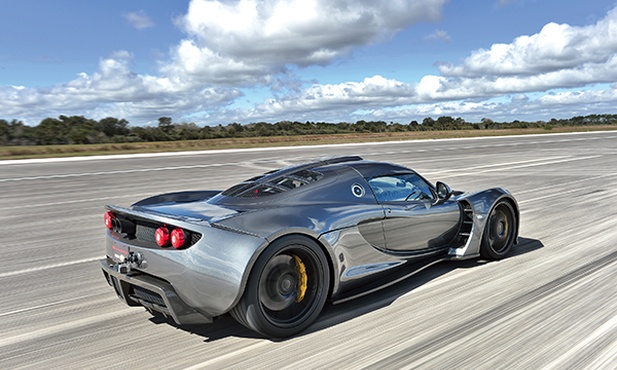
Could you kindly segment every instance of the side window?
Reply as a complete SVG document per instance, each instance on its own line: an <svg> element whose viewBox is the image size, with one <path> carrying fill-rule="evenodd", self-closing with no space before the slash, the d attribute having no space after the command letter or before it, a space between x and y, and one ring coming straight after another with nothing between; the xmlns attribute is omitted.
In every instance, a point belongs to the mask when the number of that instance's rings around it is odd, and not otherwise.
<svg viewBox="0 0 617 370"><path fill-rule="evenodd" d="M409 201L428 200L435 199L430 185L415 173L408 174L388 175L368 179L368 183L379 202L396 202Z"/></svg>

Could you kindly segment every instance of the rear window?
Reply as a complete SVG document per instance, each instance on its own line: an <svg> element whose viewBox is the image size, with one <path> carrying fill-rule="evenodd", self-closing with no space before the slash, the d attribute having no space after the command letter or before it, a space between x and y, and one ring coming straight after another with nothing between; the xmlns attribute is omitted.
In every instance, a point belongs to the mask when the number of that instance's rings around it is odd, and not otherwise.
<svg viewBox="0 0 617 370"><path fill-rule="evenodd" d="M233 186L222 193L222 195L226 196L242 198L257 198L282 193L318 181L323 178L323 174L316 171L304 169L296 172L279 176L259 176L255 177Z"/></svg>

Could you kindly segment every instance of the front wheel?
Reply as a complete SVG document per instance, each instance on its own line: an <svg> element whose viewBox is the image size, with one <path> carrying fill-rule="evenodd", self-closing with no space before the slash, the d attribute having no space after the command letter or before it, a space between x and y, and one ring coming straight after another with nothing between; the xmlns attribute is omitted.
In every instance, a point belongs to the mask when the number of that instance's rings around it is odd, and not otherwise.
<svg viewBox="0 0 617 370"><path fill-rule="evenodd" d="M480 251L482 257L488 259L494 260L503 258L509 251L514 243L516 228L516 222L514 209L510 203L505 201L501 201L494 207L489 216L486 224Z"/></svg>
<svg viewBox="0 0 617 370"><path fill-rule="evenodd" d="M330 278L327 260L323 251L315 241L303 236L290 236L276 240L259 257L250 274L244 294L237 306L231 312L232 316L243 325L268 337L280 338L294 335L304 330L315 321L322 309L327 298Z"/></svg>

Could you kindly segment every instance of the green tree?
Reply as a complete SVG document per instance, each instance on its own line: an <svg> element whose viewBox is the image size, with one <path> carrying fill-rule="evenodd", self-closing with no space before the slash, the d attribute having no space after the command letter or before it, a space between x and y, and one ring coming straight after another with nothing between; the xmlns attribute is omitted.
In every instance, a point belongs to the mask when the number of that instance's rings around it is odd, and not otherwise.
<svg viewBox="0 0 617 370"><path fill-rule="evenodd" d="M424 129L431 130L435 125L435 121L434 119L430 117L425 117L422 122L422 126Z"/></svg>
<svg viewBox="0 0 617 370"><path fill-rule="evenodd" d="M22 122L17 120L12 120L8 126L9 137L8 138L10 145L32 145L36 144L34 137L34 128L26 125Z"/></svg>
<svg viewBox="0 0 617 370"><path fill-rule="evenodd" d="M160 117L158 120L158 127L163 133L168 134L173 130L173 126L172 119L171 117Z"/></svg>
<svg viewBox="0 0 617 370"><path fill-rule="evenodd" d="M10 134L9 123L5 120L4 119L0 119L0 145L8 145L10 141Z"/></svg>
<svg viewBox="0 0 617 370"><path fill-rule="evenodd" d="M195 123L183 123L179 124L175 124L173 128L172 135L173 140L195 140L201 138L200 129Z"/></svg>
<svg viewBox="0 0 617 370"><path fill-rule="evenodd" d="M68 133L68 129L64 126L63 122L57 119L53 118L44 118L35 128L34 137L37 144L47 145L56 144L66 144L65 138Z"/></svg>
<svg viewBox="0 0 617 370"><path fill-rule="evenodd" d="M94 123L93 128L96 131L104 134L108 138L112 138L116 136L122 136L127 135L131 132L128 127L128 122L124 119L120 119L112 117L108 117Z"/></svg>
<svg viewBox="0 0 617 370"><path fill-rule="evenodd" d="M441 130L451 130L456 129L454 122L454 119L450 116L442 116L437 119L437 120L434 126L436 129Z"/></svg>
<svg viewBox="0 0 617 370"><path fill-rule="evenodd" d="M69 144L86 144L96 142L96 133L93 127L95 123L95 121L86 118L82 116L71 116L69 117L61 115L59 118L63 126L67 132L66 133L64 141Z"/></svg>

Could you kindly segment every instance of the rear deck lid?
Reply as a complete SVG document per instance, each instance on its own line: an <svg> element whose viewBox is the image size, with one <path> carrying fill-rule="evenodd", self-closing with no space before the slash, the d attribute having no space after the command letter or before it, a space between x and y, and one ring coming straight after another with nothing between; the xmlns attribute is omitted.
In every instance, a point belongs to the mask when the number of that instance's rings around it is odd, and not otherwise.
<svg viewBox="0 0 617 370"><path fill-rule="evenodd" d="M211 223L230 217L238 213L236 210L231 209L217 205L211 204L205 201L194 201L196 202L170 203L155 204L135 207L134 209L139 211L156 213L170 216L173 218L186 218L202 220Z"/></svg>

